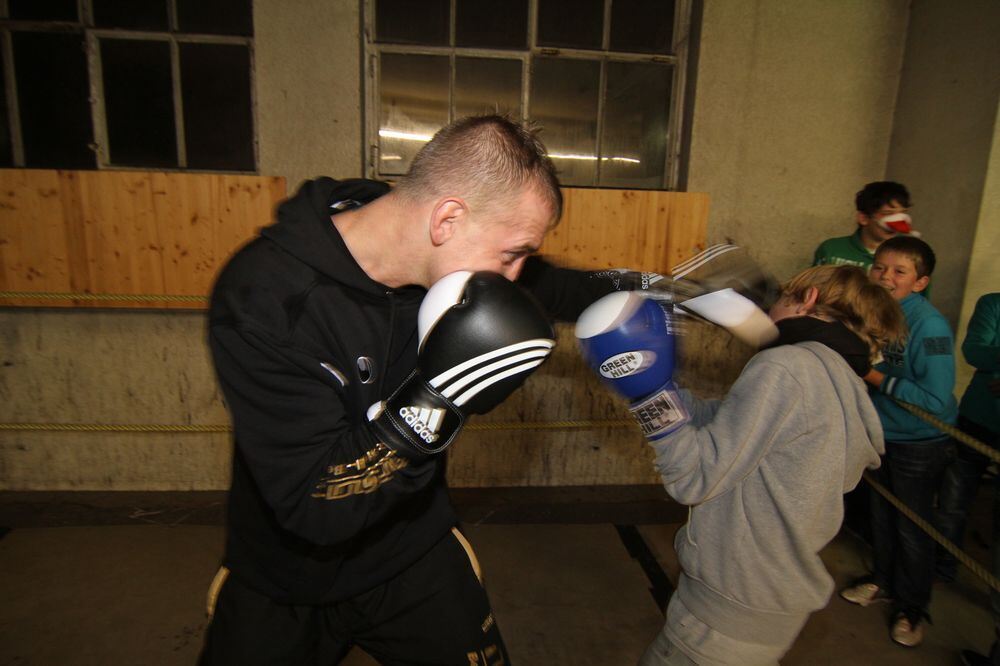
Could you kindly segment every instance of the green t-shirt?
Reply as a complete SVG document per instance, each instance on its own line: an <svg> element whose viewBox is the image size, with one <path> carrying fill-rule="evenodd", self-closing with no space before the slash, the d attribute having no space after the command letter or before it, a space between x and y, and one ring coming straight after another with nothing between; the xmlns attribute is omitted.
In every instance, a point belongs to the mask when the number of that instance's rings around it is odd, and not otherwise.
<svg viewBox="0 0 1000 666"><path fill-rule="evenodd" d="M822 265L841 265L845 264L859 266L868 272L873 262L874 252L867 249L862 242L860 236L860 229L853 234L849 236L828 239L819 245L814 254L813 266Z"/></svg>

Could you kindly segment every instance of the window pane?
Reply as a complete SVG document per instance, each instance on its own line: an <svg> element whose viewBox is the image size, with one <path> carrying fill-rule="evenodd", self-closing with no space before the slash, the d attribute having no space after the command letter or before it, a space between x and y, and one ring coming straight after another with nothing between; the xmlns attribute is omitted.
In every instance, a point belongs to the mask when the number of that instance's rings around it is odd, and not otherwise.
<svg viewBox="0 0 1000 666"><path fill-rule="evenodd" d="M611 13L610 50L632 52L664 54L671 54L674 16L674 0L613 0Z"/></svg>
<svg viewBox="0 0 1000 666"><path fill-rule="evenodd" d="M596 134L600 64L596 61L573 60L550 58L535 58L532 82L530 117L542 125L542 138L559 172L562 185L594 185L596 180Z"/></svg>
<svg viewBox="0 0 1000 666"><path fill-rule="evenodd" d="M609 187L662 188L663 180L668 141L671 80L673 66L644 63L621 63L609 62L607 66L607 90L604 116L600 186Z"/></svg>
<svg viewBox="0 0 1000 666"><path fill-rule="evenodd" d="M500 2L493 0L456 0L456 45L468 47L524 49L527 45L528 0L507 0Z"/></svg>
<svg viewBox="0 0 1000 666"><path fill-rule="evenodd" d="M488 113L506 113L516 119L521 118L521 61L485 58L473 58L457 57L456 62L456 71L454 95L454 113L455 117Z"/></svg>
<svg viewBox="0 0 1000 666"><path fill-rule="evenodd" d="M253 36L253 29L251 0L177 0L177 10L178 28L181 32L190 33ZM287 11L296 11L290 7Z"/></svg>
<svg viewBox="0 0 1000 666"><path fill-rule="evenodd" d="M85 57L83 37L78 34L16 32L12 34L20 119L26 166L37 168L93 169L96 165L95 153L87 146L94 140L89 101L89 79Z"/></svg>
<svg viewBox="0 0 1000 666"><path fill-rule="evenodd" d="M165 31L169 28L166 0L93 0L94 21L96 26L102 28L120 28L142 30Z"/></svg>
<svg viewBox="0 0 1000 666"><path fill-rule="evenodd" d="M600 49L602 45L602 32L604 8L604 0L538 0L537 37L537 45L542 46L573 48Z"/></svg>
<svg viewBox="0 0 1000 666"><path fill-rule="evenodd" d="M77 0L8 0L8 10L10 19L49 21L78 21Z"/></svg>
<svg viewBox="0 0 1000 666"><path fill-rule="evenodd" d="M383 43L392 43L438 45L449 45L450 0L422 0L418 2L411 0L377 0L375 5L376 27L375 41Z"/></svg>
<svg viewBox="0 0 1000 666"><path fill-rule="evenodd" d="M0 86L0 166L7 167L13 166L13 151L10 139L9 124L9 115L6 96L6 86ZM4 65L5 55L0 48L0 71L4 71Z"/></svg>
<svg viewBox="0 0 1000 666"><path fill-rule="evenodd" d="M384 175L397 175L406 173L415 154L434 133L448 123L448 100L449 70L448 57L442 56L383 54L381 60L379 164L377 169Z"/></svg>
<svg viewBox="0 0 1000 666"><path fill-rule="evenodd" d="M180 60L185 142L188 168L251 171L255 169L251 99L250 57L248 47L241 45L228 45L181 43L180 48Z"/></svg>
<svg viewBox="0 0 1000 666"><path fill-rule="evenodd" d="M148 41L113 39L102 39L100 48L108 135L110 163L118 165L160 167L177 167L177 153L172 81L169 44L165 41Z"/></svg>

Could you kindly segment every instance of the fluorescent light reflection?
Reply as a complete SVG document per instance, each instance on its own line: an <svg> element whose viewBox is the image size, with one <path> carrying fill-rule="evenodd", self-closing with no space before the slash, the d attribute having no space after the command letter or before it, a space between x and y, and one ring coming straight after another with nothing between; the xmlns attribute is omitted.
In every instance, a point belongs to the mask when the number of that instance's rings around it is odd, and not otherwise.
<svg viewBox="0 0 1000 666"><path fill-rule="evenodd" d="M636 164L641 164L641 160L635 158L614 156L616 157L605 157L599 158L593 155L573 154L549 153L549 158L556 159L594 161L598 160ZM391 138L409 141L417 141L426 143L431 139L433 135L421 134L388 129L379 129L379 136L385 138ZM386 155L381 158L386 161L402 159L399 155Z"/></svg>
<svg viewBox="0 0 1000 666"><path fill-rule="evenodd" d="M413 141L427 142L431 139L433 135L420 134L387 129L379 129L379 137L392 138Z"/></svg>

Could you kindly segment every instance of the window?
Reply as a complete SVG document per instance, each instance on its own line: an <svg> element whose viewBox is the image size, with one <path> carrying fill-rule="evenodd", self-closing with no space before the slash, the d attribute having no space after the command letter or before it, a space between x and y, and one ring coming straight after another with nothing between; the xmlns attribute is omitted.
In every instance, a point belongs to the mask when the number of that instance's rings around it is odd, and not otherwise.
<svg viewBox="0 0 1000 666"><path fill-rule="evenodd" d="M368 176L390 179L406 173L416 152L437 130L455 118L478 113L500 112L537 123L564 185L671 190L677 184L689 0L366 0L365 8L366 88L366 154Z"/></svg>
<svg viewBox="0 0 1000 666"><path fill-rule="evenodd" d="M0 68L4 81L0 103L0 166L71 169L136 168L256 171L256 150L252 91L253 35L251 0L9 0L0 3Z"/></svg>

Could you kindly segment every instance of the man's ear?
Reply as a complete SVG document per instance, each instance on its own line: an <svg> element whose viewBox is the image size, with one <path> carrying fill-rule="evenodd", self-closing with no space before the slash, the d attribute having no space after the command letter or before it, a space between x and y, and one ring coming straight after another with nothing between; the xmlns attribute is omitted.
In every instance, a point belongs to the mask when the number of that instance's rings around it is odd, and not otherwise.
<svg viewBox="0 0 1000 666"><path fill-rule="evenodd" d="M457 225L465 221L468 215L468 207L462 199L454 198L447 198L438 201L432 209L430 220L430 235L433 245L438 246L443 244L453 237L457 229Z"/></svg>
<svg viewBox="0 0 1000 666"><path fill-rule="evenodd" d="M925 276L918 278L915 282L913 286L912 291L916 292L920 292L927 288L928 284L929 286L930 277L925 275Z"/></svg>
<svg viewBox="0 0 1000 666"><path fill-rule="evenodd" d="M856 211L856 219L857 223L861 226L867 226L871 221L868 215L860 211Z"/></svg>

